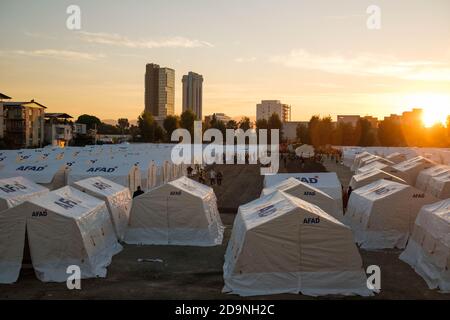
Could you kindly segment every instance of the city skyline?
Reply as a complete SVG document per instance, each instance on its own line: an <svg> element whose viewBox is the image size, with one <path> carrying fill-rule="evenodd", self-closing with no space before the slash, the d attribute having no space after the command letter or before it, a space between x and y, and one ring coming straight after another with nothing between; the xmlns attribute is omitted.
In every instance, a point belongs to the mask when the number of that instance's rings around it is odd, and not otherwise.
<svg viewBox="0 0 450 320"><path fill-rule="evenodd" d="M432 5L419 0L390 2L378 1L382 12L381 30L368 30L366 26L368 1L348 0L345 6L327 1L250 1L239 4L239 13L233 10L233 1L213 3L202 1L187 4L182 1L148 3L141 1L123 11L125 4L115 1L78 1L82 14L82 25L79 31L68 30L65 25L68 1L52 2L5 1L0 4L0 34L4 40L0 50L0 82L2 91L17 100L35 99L47 105L49 113L63 111L76 116L87 112L103 119L136 118L144 109L143 67L150 62L173 68L178 76L194 70L209 79L204 85L203 114L224 113L232 117L255 114L255 105L262 100L279 100L292 106L292 120L307 120L314 114L330 115L334 118L339 114L373 115L381 119L391 114L398 114L416 107L424 109L427 125L443 117L450 106L450 2L442 0L434 1ZM175 115L182 112L182 84L179 77L175 79ZM199 19L200 24L187 23L193 19Z"/></svg>

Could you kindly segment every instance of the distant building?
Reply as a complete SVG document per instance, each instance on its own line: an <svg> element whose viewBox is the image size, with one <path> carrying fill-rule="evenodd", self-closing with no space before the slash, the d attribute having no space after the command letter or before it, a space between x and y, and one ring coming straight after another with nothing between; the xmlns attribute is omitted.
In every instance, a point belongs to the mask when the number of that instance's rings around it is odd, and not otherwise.
<svg viewBox="0 0 450 320"><path fill-rule="evenodd" d="M36 147L42 147L44 140L44 114L45 106L33 100L26 102L9 102L0 101L0 136L8 147L14 149Z"/></svg>
<svg viewBox="0 0 450 320"><path fill-rule="evenodd" d="M44 127L45 129L44 140L46 144L50 144L53 146L64 147L68 145L73 138L73 125L71 119L73 117L65 113L45 113L45 122Z"/></svg>
<svg viewBox="0 0 450 320"><path fill-rule="evenodd" d="M273 113L275 113L279 115L281 121L284 122L290 121L291 117L291 108L288 104L283 104L278 100L263 100L258 104L256 106L256 120L260 120L264 119L268 120Z"/></svg>
<svg viewBox="0 0 450 320"><path fill-rule="evenodd" d="M221 121L225 123L225 125L228 121L232 120L232 118L228 116L223 113L213 113L215 114L205 116L205 120L204 118L205 123L209 123L212 119L214 115L218 121Z"/></svg>
<svg viewBox="0 0 450 320"><path fill-rule="evenodd" d="M377 118L372 116L365 116L361 119L367 120L370 123L372 128L378 128L378 126L379 122Z"/></svg>
<svg viewBox="0 0 450 320"><path fill-rule="evenodd" d="M419 108L415 108L410 111L403 112L401 118L402 124L407 125L413 125L413 126L421 124L423 120L423 110Z"/></svg>
<svg viewBox="0 0 450 320"><path fill-rule="evenodd" d="M384 117L384 121L392 121L397 123L401 123L401 116L394 114L392 114L389 116Z"/></svg>
<svg viewBox="0 0 450 320"><path fill-rule="evenodd" d="M160 120L164 119L168 115L174 115L175 93L175 70L168 68L160 68L160 66L156 64L146 64L145 83L145 111L151 113L155 119Z"/></svg>
<svg viewBox="0 0 450 320"><path fill-rule="evenodd" d="M283 122L281 131L282 137L283 139L287 139L289 141L288 142L297 140L297 126L301 124L307 127L309 126L309 121L289 121L284 123Z"/></svg>
<svg viewBox="0 0 450 320"><path fill-rule="evenodd" d="M203 94L202 89L203 79L202 75L193 72L189 72L188 74L183 76L182 81L183 86L182 109L183 112L190 109L195 113L198 119L202 119L202 100Z"/></svg>
<svg viewBox="0 0 450 320"><path fill-rule="evenodd" d="M350 124L355 127L361 117L358 115L338 115L337 118L337 124L343 123L344 124Z"/></svg>

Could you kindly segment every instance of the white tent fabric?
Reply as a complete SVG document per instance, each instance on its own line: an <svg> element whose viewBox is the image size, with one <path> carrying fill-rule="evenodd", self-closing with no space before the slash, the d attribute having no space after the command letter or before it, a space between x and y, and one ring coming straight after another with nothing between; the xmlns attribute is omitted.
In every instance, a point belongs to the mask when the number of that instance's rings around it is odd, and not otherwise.
<svg viewBox="0 0 450 320"><path fill-rule="evenodd" d="M395 181L395 182L407 184L404 180L397 177L382 170L376 169L367 171L364 172L359 174L353 175L349 184L353 189L357 189L374 182L378 180L383 179L391 181Z"/></svg>
<svg viewBox="0 0 450 320"><path fill-rule="evenodd" d="M375 161L361 167L356 170L356 174L360 174L363 173L377 169L382 170L389 170L389 165L386 164L379 161Z"/></svg>
<svg viewBox="0 0 450 320"><path fill-rule="evenodd" d="M400 256L400 259L411 265L415 270L426 282L430 289L438 288L443 292L450 293L450 198L442 201L422 207L416 219L414 230L406 248Z"/></svg>
<svg viewBox="0 0 450 320"><path fill-rule="evenodd" d="M270 175L265 175L264 180L264 188L267 188L273 186L286 179L292 177L304 183L306 183L324 192L332 197L339 205L340 210L343 211L342 200L342 188L341 183L338 178L336 172L322 172L318 173L285 173Z"/></svg>
<svg viewBox="0 0 450 320"><path fill-rule="evenodd" d="M417 177L421 171L432 167L437 164L421 156L417 157L413 158L395 165L390 168L389 172L403 179L409 184L414 186L416 182Z"/></svg>
<svg viewBox="0 0 450 320"><path fill-rule="evenodd" d="M428 187L428 185L431 179L432 178L436 176L444 175L445 173L450 172L450 167L445 165L437 165L421 171L418 176L416 180L416 188L420 189L421 190L426 191Z"/></svg>
<svg viewBox="0 0 450 320"><path fill-rule="evenodd" d="M128 188L101 177L94 177L92 178L84 179L73 183L74 187L90 195L105 201L113 224L115 233L119 240L123 240L128 223L132 204L131 194Z"/></svg>
<svg viewBox="0 0 450 320"><path fill-rule="evenodd" d="M374 155L370 155L362 159L361 160L359 164L358 169L359 169L372 163L377 162L390 166L394 165L395 163L389 160L383 158L379 156Z"/></svg>
<svg viewBox="0 0 450 320"><path fill-rule="evenodd" d="M280 191L276 191L239 207L225 256L224 271L224 292L247 296L287 293L302 294L314 296L333 294L369 296L373 294L367 287L365 274L362 268L362 261L353 239L351 230L316 206Z"/></svg>
<svg viewBox="0 0 450 320"><path fill-rule="evenodd" d="M359 167L361 160L369 156L372 156L373 154L366 151L360 153L355 155L354 158L353 163L351 167L351 171L356 171Z"/></svg>
<svg viewBox="0 0 450 320"><path fill-rule="evenodd" d="M315 152L314 147L310 145L304 144L295 149L295 154L300 157L306 158L310 158L314 156Z"/></svg>
<svg viewBox="0 0 450 320"><path fill-rule="evenodd" d="M185 177L183 177L155 188L133 199L133 204L128 227L125 237L125 242L132 244L179 245L206 246L213 246L222 244L224 226L223 227L217 207L216 197L212 188Z"/></svg>
<svg viewBox="0 0 450 320"><path fill-rule="evenodd" d="M0 211L2 211L16 206L34 197L43 195L49 192L48 189L33 182L23 177L12 177L14 178L0 179Z"/></svg>
<svg viewBox="0 0 450 320"><path fill-rule="evenodd" d="M69 265L76 265L81 268L81 278L100 277L105 277L107 272L106 268L110 263L113 255L119 252L122 248L118 242L104 201L99 200L73 188L68 186L31 199L15 207L0 213L0 283L12 283L17 281L22 263L22 259L25 242L25 232L27 234L32 263L37 278L45 282L65 282L68 276L66 272Z"/></svg>
<svg viewBox="0 0 450 320"><path fill-rule="evenodd" d="M351 227L354 232L356 242L363 248L368 249L399 248L404 248L407 242L409 236L412 231L415 219L420 209L423 205L435 202L436 198L408 185L382 179L355 190L351 193L346 214L345 214L343 222Z"/></svg>
<svg viewBox="0 0 450 320"><path fill-rule="evenodd" d="M440 199L445 199L450 198L450 172L448 172L431 178L428 184L427 188L427 192L428 192L436 197Z"/></svg>
<svg viewBox="0 0 450 320"><path fill-rule="evenodd" d="M12 162L5 165L0 172L0 178L8 178L21 176L52 190L62 187L66 184L66 175L65 171L67 167L66 163L63 161L47 161L43 162L17 163Z"/></svg>
<svg viewBox="0 0 450 320"><path fill-rule="evenodd" d="M90 164L82 163L78 162L74 165L70 167L68 178L68 183L71 184L74 182L88 178L99 176L104 177L111 181L115 182L130 189L130 192L134 192L141 183L141 174L138 166L133 163L128 163L116 161L100 161L100 160Z"/></svg>
<svg viewBox="0 0 450 320"><path fill-rule="evenodd" d="M395 163L396 164L404 161L407 160L406 155L402 153L396 152L395 152L391 154L386 156L386 159Z"/></svg>
<svg viewBox="0 0 450 320"><path fill-rule="evenodd" d="M296 197L313 204L319 207L327 213L340 221L343 217L343 211L341 210L340 203L324 192L310 185L300 181L294 178L288 178L268 188L263 188L261 196L264 196L277 191L282 191L288 194Z"/></svg>

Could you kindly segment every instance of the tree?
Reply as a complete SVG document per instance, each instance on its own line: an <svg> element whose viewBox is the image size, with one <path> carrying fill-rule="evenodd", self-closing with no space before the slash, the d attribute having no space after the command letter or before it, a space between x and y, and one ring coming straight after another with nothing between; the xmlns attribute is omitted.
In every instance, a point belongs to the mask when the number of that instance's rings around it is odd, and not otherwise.
<svg viewBox="0 0 450 320"><path fill-rule="evenodd" d="M121 134L124 134L126 131L130 126L129 122L127 118L119 118L117 122L117 126L120 130Z"/></svg>
<svg viewBox="0 0 450 320"><path fill-rule="evenodd" d="M164 119L163 126L167 135L167 141L171 142L171 138L173 131L174 131L180 127L180 120L178 116L173 115L169 115Z"/></svg>
<svg viewBox="0 0 450 320"><path fill-rule="evenodd" d="M140 131L139 127L135 125L131 125L129 129L129 132L132 137L132 141L139 141L140 137L141 137L140 132Z"/></svg>
<svg viewBox="0 0 450 320"><path fill-rule="evenodd" d="M144 111L138 118L138 125L141 137L142 142L154 142L155 140L155 135L156 123L151 113L147 112Z"/></svg>
<svg viewBox="0 0 450 320"><path fill-rule="evenodd" d="M375 141L375 138L372 129L371 123L366 119L359 119L357 123L356 129L355 131L359 134L358 137L358 146L373 146Z"/></svg>
<svg viewBox="0 0 450 320"><path fill-rule="evenodd" d="M165 138L166 135L164 129L156 122L154 122L155 129L154 132L154 142L163 142Z"/></svg>
<svg viewBox="0 0 450 320"><path fill-rule="evenodd" d="M232 129L236 130L238 127L238 123L234 120L229 120L226 124L226 129Z"/></svg>
<svg viewBox="0 0 450 320"><path fill-rule="evenodd" d="M325 117L321 119L317 114L311 117L309 123L308 128L310 140L310 143L316 147L324 146L332 143L332 137L334 129L332 120L330 116Z"/></svg>
<svg viewBox="0 0 450 320"><path fill-rule="evenodd" d="M225 137L226 131L226 126L224 122L220 120L219 121L214 113L209 123L209 128L214 128L220 130Z"/></svg>
<svg viewBox="0 0 450 320"><path fill-rule="evenodd" d="M252 128L252 124L249 118L247 117L242 117L238 124L240 129L242 129L244 132L251 128Z"/></svg>
<svg viewBox="0 0 450 320"><path fill-rule="evenodd" d="M256 126L257 130L264 129L268 129L268 123L266 119L260 119L256 121Z"/></svg>
<svg viewBox="0 0 450 320"><path fill-rule="evenodd" d="M97 127L101 124L101 120L93 115L84 114L79 116L76 122L84 124L86 124L87 130L93 129L97 129Z"/></svg>
<svg viewBox="0 0 450 320"><path fill-rule="evenodd" d="M308 132L308 128L305 124L299 123L296 128L296 134L297 140L301 142L303 144L309 144L310 142L309 134Z"/></svg>
<svg viewBox="0 0 450 320"><path fill-rule="evenodd" d="M450 114L448 117L447 115L446 125L448 138L450 139Z"/></svg>
<svg viewBox="0 0 450 320"><path fill-rule="evenodd" d="M100 134L119 134L121 133L119 128L116 126L101 122L97 127L97 132Z"/></svg>
<svg viewBox="0 0 450 320"><path fill-rule="evenodd" d="M190 109L187 109L181 114L180 119L180 124L181 128L187 129L190 133L191 135L191 139L193 139L194 131L194 121L196 120L196 116L194 112Z"/></svg>
<svg viewBox="0 0 450 320"><path fill-rule="evenodd" d="M379 123L378 132L378 137L379 141L382 146L387 146L400 147L406 145L404 134L400 122L395 120L389 119L385 119Z"/></svg>

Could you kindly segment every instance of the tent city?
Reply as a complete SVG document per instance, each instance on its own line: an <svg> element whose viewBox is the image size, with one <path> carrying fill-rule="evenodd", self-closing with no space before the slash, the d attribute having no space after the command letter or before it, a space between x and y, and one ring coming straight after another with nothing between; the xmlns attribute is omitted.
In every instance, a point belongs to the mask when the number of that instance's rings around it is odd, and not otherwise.
<svg viewBox="0 0 450 320"><path fill-rule="evenodd" d="M276 315L282 308L264 303L273 300L450 300L450 4L447 0L345 1L310 0L186 1L50 1L1 0L0 7L0 271L0 300L68 299L136 299L181 301L169 310L172 315L213 317L214 313ZM259 300L261 305L209 305L184 300Z"/></svg>

